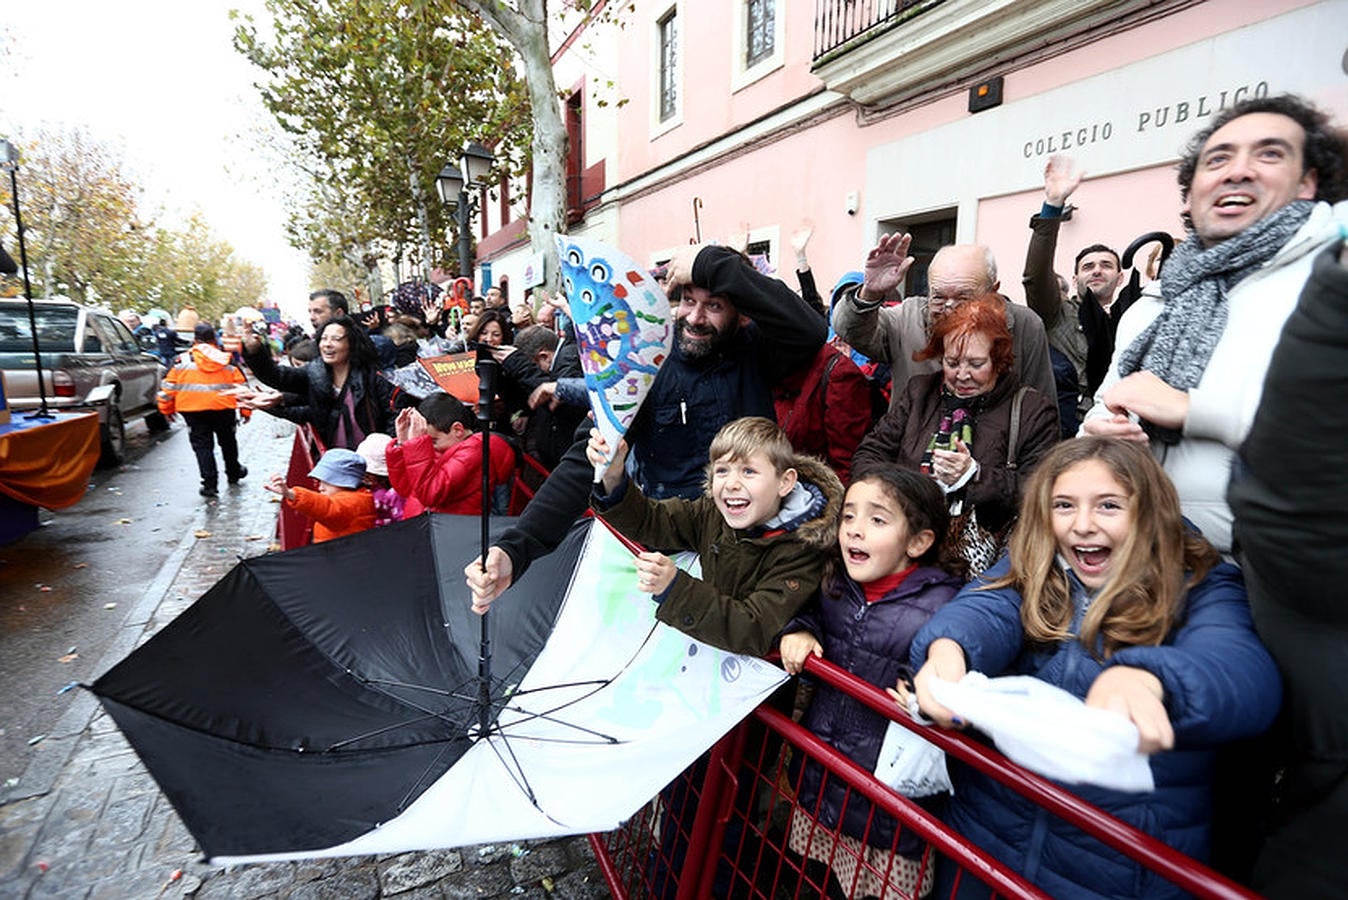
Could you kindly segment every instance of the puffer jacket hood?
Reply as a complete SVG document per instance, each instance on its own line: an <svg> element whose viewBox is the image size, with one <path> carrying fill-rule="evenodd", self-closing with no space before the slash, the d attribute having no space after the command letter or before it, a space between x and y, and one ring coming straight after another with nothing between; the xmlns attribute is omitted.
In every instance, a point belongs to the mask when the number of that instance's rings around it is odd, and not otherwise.
<svg viewBox="0 0 1348 900"><path fill-rule="evenodd" d="M798 455L794 463L800 482L813 486L823 494L824 506L822 511L805 519L794 529L799 537L811 547L826 549L836 545L839 518L845 493L842 483L835 472L824 462L812 456Z"/></svg>
<svg viewBox="0 0 1348 900"><path fill-rule="evenodd" d="M231 366L232 362L230 355L214 345L203 343L196 343L190 349L192 360L199 370L206 373L218 372Z"/></svg>

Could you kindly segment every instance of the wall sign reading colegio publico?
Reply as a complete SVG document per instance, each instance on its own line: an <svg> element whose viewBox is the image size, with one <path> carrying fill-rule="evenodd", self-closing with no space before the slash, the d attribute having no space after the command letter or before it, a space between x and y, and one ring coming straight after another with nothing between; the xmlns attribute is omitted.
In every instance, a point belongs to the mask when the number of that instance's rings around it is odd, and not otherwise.
<svg viewBox="0 0 1348 900"><path fill-rule="evenodd" d="M1136 126L1131 133L1141 133L1193 122L1247 99L1267 97L1270 91L1268 81L1260 81L1252 85L1247 84L1157 106L1139 111L1133 116ZM1074 150L1099 142L1107 141L1120 132L1110 120L1084 124L1026 140L1023 145L1023 155L1025 159Z"/></svg>

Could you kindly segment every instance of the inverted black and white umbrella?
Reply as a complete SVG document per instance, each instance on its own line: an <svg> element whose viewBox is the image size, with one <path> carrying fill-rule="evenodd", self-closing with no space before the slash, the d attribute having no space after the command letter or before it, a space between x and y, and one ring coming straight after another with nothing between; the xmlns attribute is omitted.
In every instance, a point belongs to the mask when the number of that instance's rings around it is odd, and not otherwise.
<svg viewBox="0 0 1348 900"><path fill-rule="evenodd" d="M615 828L772 691L786 676L776 665L710 648L654 621L650 597L637 592L633 556L602 525L588 521L578 526L556 552L537 561L492 609L492 685L485 716L478 684L479 620L471 611L462 569L478 552L478 518L430 515L321 544L243 561L179 617L91 686L209 857L218 863L391 852L600 831Z"/></svg>

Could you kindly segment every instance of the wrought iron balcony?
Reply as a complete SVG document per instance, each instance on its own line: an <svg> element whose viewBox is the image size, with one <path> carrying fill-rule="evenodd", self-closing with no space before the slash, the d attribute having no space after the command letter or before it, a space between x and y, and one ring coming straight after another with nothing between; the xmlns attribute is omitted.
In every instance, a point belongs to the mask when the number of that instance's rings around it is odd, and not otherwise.
<svg viewBox="0 0 1348 900"><path fill-rule="evenodd" d="M818 62L856 39L866 39L896 25L902 20L918 14L943 0L816 0L814 63Z"/></svg>
<svg viewBox="0 0 1348 900"><path fill-rule="evenodd" d="M1125 22L1163 15L1197 0L815 0L815 35L812 71L830 90L846 95L861 106L885 106L944 89L957 89L970 76L1024 57L1028 52L1061 52Z"/></svg>

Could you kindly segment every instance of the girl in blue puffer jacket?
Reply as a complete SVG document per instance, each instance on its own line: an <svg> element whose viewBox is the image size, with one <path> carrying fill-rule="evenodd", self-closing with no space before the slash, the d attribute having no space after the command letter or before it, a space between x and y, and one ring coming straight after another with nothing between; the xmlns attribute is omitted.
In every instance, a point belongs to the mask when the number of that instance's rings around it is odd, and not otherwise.
<svg viewBox="0 0 1348 900"><path fill-rule="evenodd" d="M1085 704L1127 717L1138 727L1140 751L1149 755L1156 790L1133 794L1086 785L1070 788L1087 801L1198 860L1206 859L1210 834L1212 765L1216 748L1223 743L1260 733L1270 725L1279 707L1280 683L1275 665L1255 635L1240 573L1183 522L1174 486L1144 447L1131 442L1093 436L1060 443L1040 463L1027 486L1009 555L932 617L913 642L911 664L920 669L913 682L922 711L949 728L954 716L930 696L931 679L958 681L967 672L1032 675L1085 699ZM1179 889L1004 787L966 768L951 771L957 789L948 816L954 828L1056 898L1181 897Z"/></svg>
<svg viewBox="0 0 1348 900"><path fill-rule="evenodd" d="M906 663L912 638L932 614L955 595L962 582L935 565L948 524L947 502L932 478L890 463L873 463L855 474L845 497L838 538L843 564L825 579L821 600L788 624L779 643L784 668L797 675L809 655L820 656L877 686L892 689L908 673ZM827 863L848 896L913 897L927 894L935 866L923 842L910 832L898 833L898 823L890 815L872 811L872 804L835 778L827 778L818 763L796 763L792 775L800 802L790 824L789 847L803 856ZM822 685L801 724L870 771L875 769L889 720L833 688ZM834 832L844 846L835 847Z"/></svg>

